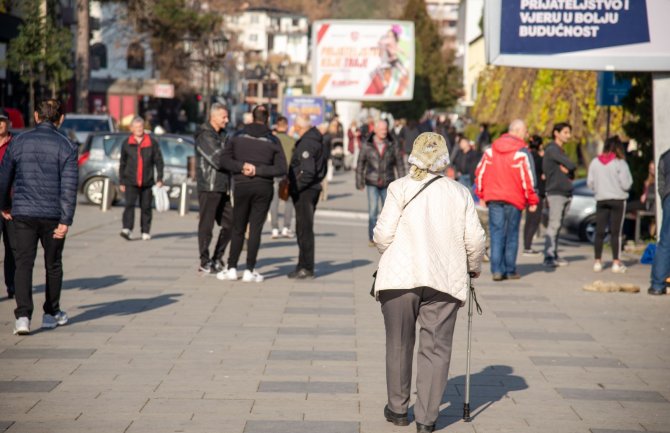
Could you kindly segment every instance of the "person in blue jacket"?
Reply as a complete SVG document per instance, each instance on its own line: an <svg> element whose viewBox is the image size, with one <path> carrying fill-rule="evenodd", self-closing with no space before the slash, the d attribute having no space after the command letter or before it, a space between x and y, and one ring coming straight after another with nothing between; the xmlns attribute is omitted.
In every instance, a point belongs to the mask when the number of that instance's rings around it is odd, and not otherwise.
<svg viewBox="0 0 670 433"><path fill-rule="evenodd" d="M76 204L78 177L77 157L78 149L70 140L57 130L64 117L63 108L59 100L47 99L39 103L34 115L37 126L12 140L0 165L0 209L3 219L11 225L10 234L16 262L15 285L16 308L15 313L16 320L14 334L25 335L30 333L30 323L33 312L32 287L33 269L39 241L43 247L46 275L45 298L42 328L53 328L67 323L69 316L59 307L63 276L62 256L66 235L73 222Z"/></svg>

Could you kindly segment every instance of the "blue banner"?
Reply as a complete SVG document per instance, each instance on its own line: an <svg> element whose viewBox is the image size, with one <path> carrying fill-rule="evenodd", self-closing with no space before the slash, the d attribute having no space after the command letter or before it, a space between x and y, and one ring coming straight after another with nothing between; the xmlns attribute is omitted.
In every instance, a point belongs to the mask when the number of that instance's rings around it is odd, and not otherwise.
<svg viewBox="0 0 670 433"><path fill-rule="evenodd" d="M646 0L502 0L500 54L555 54L649 42L650 38Z"/></svg>
<svg viewBox="0 0 670 433"><path fill-rule="evenodd" d="M285 117L287 117L290 129L293 125L297 116L303 114L310 116L311 124L314 126L318 125L324 121L325 117L325 99L321 97L305 96L284 96L282 106L282 112Z"/></svg>

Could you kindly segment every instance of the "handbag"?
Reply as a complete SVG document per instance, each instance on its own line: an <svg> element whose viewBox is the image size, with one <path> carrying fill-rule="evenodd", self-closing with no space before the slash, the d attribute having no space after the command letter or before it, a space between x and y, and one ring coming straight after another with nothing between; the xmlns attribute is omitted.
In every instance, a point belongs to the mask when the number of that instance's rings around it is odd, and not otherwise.
<svg viewBox="0 0 670 433"><path fill-rule="evenodd" d="M284 177L279 183L278 188L278 196L282 201L286 201L289 199L290 193L289 194L290 188L290 182L288 177Z"/></svg>
<svg viewBox="0 0 670 433"><path fill-rule="evenodd" d="M436 181L442 178L444 176L436 176L425 184L422 187L403 207L402 210L404 211L405 208L422 192L431 184ZM370 295L375 298L375 286L378 269L372 274L373 280Z"/></svg>

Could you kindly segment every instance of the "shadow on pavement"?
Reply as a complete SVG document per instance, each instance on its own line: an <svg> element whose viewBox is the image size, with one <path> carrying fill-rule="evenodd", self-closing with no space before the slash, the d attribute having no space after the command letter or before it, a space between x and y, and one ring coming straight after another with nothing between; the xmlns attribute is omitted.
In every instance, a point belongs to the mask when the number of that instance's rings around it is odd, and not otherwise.
<svg viewBox="0 0 670 433"><path fill-rule="evenodd" d="M155 239L174 238L179 238L184 239L193 238L197 236L197 232L193 231L191 232L182 232L164 233L160 233L153 235L152 233L152 239L157 240Z"/></svg>
<svg viewBox="0 0 670 433"><path fill-rule="evenodd" d="M107 316L125 316L134 314L138 314L164 307L177 302L177 298L183 295L174 293L145 298L138 298L79 306L80 308L88 310L70 319L69 323L79 323L98 319Z"/></svg>
<svg viewBox="0 0 670 433"><path fill-rule="evenodd" d="M470 375L470 404L471 416L473 420L481 413L497 402L506 397L509 392L528 389L528 385L523 377L514 375L512 367L505 365L491 365L481 371ZM465 392L465 374L449 380L447 391L443 397L442 403L449 403L449 406L440 411L436 426L436 430L442 429L461 420L463 413L463 407ZM453 394L455 386L458 395Z"/></svg>
<svg viewBox="0 0 670 433"><path fill-rule="evenodd" d="M372 261L363 259L357 259L355 260L342 262L340 263L335 263L329 260L327 261L322 261L315 264L315 271L317 278L322 277L336 273L345 270L350 269L354 269L358 267L365 266L373 262Z"/></svg>
<svg viewBox="0 0 670 433"><path fill-rule="evenodd" d="M127 279L121 275L108 275L108 276L92 278L83 278L67 280L63 281L62 290L72 289L95 290L110 287L127 281ZM44 292L45 284L34 286L34 293Z"/></svg>
<svg viewBox="0 0 670 433"><path fill-rule="evenodd" d="M328 197L328 201L332 201L340 198L344 198L349 197L353 195L353 193L340 193L336 194L329 194Z"/></svg>

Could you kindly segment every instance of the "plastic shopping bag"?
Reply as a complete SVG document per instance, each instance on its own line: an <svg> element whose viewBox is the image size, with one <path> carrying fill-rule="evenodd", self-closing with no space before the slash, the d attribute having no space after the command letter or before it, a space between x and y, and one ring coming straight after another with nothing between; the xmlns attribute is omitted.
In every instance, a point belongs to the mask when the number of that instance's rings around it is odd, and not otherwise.
<svg viewBox="0 0 670 433"><path fill-rule="evenodd" d="M155 184L152 188L152 191L154 198L156 212L164 212L170 210L170 204L168 195L168 191L169 187L165 186L159 187Z"/></svg>

